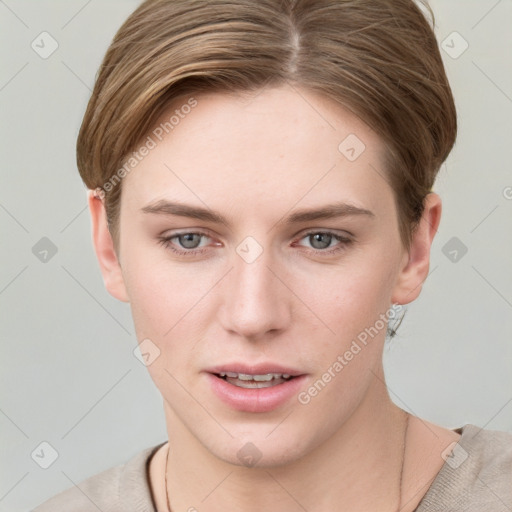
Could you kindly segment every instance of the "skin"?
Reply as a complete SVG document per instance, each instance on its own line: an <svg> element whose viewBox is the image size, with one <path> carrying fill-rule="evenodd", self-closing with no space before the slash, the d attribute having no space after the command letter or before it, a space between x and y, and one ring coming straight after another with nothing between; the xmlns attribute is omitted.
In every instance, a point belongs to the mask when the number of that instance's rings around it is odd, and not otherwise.
<svg viewBox="0 0 512 512"><path fill-rule="evenodd" d="M358 510L413 511L444 462L440 454L460 435L411 415L404 448L406 414L391 401L384 382L382 355L385 327L306 405L294 398L281 407L262 414L232 410L211 391L205 368L232 361L281 363L307 374L305 389L318 380L363 330L372 326L394 304L406 304L416 299L428 274L431 245L441 217L441 199L433 192L426 197L425 211L408 252L401 243L393 191L384 178L382 141L368 126L344 108L315 93L285 86L262 90L254 96L217 93L197 95L198 105L124 178L120 214L120 241L116 251L107 228L102 201L89 193L94 243L106 287L114 297L130 303L138 341L149 338L161 352L147 369L162 394L169 440L150 461L151 488L159 511L166 510L164 474L168 447L168 490L172 510L226 511L226 507L247 511L273 510L296 511ZM370 210L374 215L357 215L287 224L280 220L301 208L318 208L340 200ZM140 209L163 198L217 211L225 217L229 225L179 216L145 213ZM200 230L208 235L199 242L204 252L189 257L176 254L159 242L159 237ZM349 134L355 134L366 147L357 159L351 162L337 148ZM264 251L249 264L235 250L250 235ZM236 454L249 441L262 453L256 467L245 467ZM333 237L325 250L306 233L311 230L349 236L353 243L343 244ZM171 246L184 252L183 239L173 238ZM161 119L167 119L183 101L171 106ZM340 251L325 256L325 251L339 247ZM400 496L402 458L404 470Z"/></svg>

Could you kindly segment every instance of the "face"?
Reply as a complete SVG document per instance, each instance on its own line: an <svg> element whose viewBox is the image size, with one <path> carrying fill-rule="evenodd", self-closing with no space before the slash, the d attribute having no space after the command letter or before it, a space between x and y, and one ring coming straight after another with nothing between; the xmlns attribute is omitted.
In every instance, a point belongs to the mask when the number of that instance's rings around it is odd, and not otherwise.
<svg viewBox="0 0 512 512"><path fill-rule="evenodd" d="M243 96L216 93L195 96L198 104L159 142L125 178L120 211L120 281L110 292L129 299L139 343L144 340L153 360L147 369L163 397L169 429L181 430L219 459L241 465L240 452L255 450L262 466L288 463L302 457L340 429L365 402L380 370L387 315L392 302L403 303L403 275L409 258L400 241L393 191L384 178L382 143L373 131L345 109L314 93L285 86ZM180 104L175 104L161 119L168 119ZM263 380L245 379L256 374ZM268 381L268 373L280 374Z"/></svg>

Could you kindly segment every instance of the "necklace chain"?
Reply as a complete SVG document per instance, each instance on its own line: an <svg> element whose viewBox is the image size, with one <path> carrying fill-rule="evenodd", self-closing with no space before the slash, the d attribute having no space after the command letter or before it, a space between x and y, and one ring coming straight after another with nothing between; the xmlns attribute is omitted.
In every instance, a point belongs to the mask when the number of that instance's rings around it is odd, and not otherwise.
<svg viewBox="0 0 512 512"><path fill-rule="evenodd" d="M406 412L405 413L406 416L405 425L403 443L402 456L400 473L399 490L399 504L396 512L400 512L402 508L402 488L404 468L405 461L406 447L407 436L409 424L409 419L410 415Z"/></svg>
<svg viewBox="0 0 512 512"><path fill-rule="evenodd" d="M404 467L406 448L407 435L409 424L409 414L405 412L406 416L403 443L401 466L400 472L399 487L399 504L396 512L400 512L402 507L402 487ZM170 451L170 445L168 442L168 447L166 459L165 470L165 492L168 511L166 512L172 512L171 509L169 496L168 491L167 479L168 463Z"/></svg>

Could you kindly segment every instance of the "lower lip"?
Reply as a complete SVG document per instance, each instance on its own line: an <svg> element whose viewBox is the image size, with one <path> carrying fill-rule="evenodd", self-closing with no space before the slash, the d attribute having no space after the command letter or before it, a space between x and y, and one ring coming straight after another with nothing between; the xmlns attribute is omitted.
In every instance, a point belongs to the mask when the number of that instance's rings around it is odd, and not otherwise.
<svg viewBox="0 0 512 512"><path fill-rule="evenodd" d="M212 388L215 394L225 403L236 410L255 413L262 412L267 412L275 409L289 401L292 397L297 395L304 382L306 375L297 376L283 383L274 386L263 388L244 388L236 386L213 374L207 373Z"/></svg>

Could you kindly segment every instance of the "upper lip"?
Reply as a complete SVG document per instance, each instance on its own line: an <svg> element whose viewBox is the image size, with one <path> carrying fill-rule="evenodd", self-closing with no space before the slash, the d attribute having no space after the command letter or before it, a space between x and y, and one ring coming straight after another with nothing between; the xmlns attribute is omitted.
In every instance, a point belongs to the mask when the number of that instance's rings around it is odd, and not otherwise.
<svg viewBox="0 0 512 512"><path fill-rule="evenodd" d="M269 362L251 365L234 362L219 365L206 369L205 371L210 373L217 374L229 372L253 375L262 375L274 373L279 374L287 374L291 376L297 376L305 374L298 370L278 364Z"/></svg>

